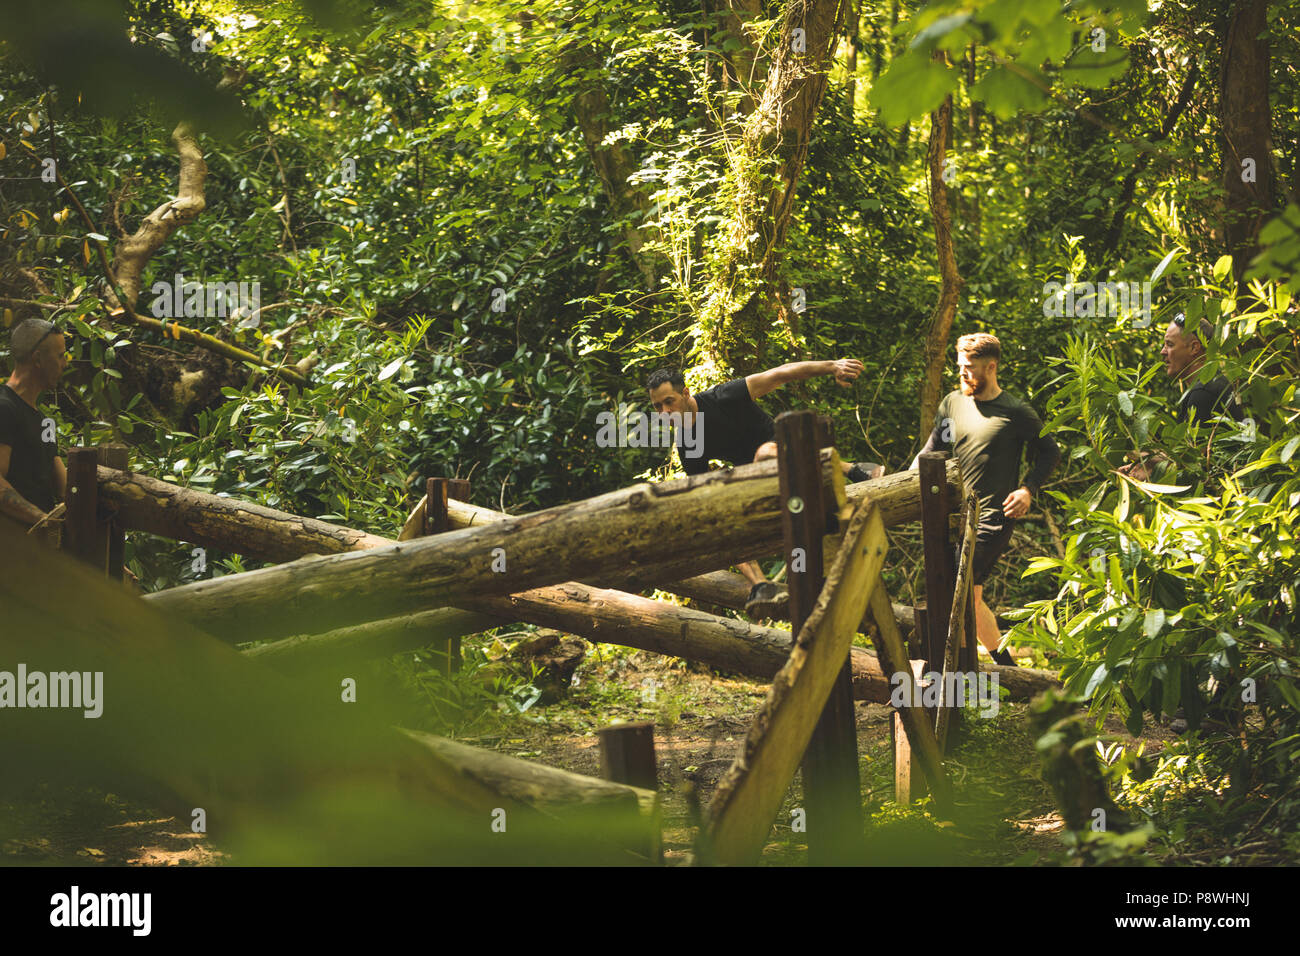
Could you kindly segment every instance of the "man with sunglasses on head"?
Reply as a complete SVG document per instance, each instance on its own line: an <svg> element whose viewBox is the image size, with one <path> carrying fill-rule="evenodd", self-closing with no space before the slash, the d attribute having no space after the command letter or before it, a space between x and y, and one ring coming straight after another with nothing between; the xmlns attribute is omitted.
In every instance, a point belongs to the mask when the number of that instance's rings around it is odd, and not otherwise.
<svg viewBox="0 0 1300 956"><path fill-rule="evenodd" d="M1202 318L1194 330L1187 329L1185 314L1179 312L1166 327L1161 354L1167 375L1185 388L1174 410L1175 419L1180 422L1190 419L1197 425L1203 425L1216 415L1227 415L1239 422L1245 418L1244 410L1234 395L1231 383L1221 374L1207 382L1201 382L1198 375L1205 365L1207 355L1205 342L1215 329L1208 319ZM1150 454L1130 453L1135 461L1118 469L1120 473L1141 481L1149 481L1159 467L1169 462L1168 456L1158 451Z"/></svg>
<svg viewBox="0 0 1300 956"><path fill-rule="evenodd" d="M55 387L67 366L66 344L62 333L50 322L40 319L27 319L17 324L12 331L10 351L13 371L6 383L0 385L0 515L28 530L47 516L65 496L67 468L58 454L53 420L39 409L37 402L43 393Z"/></svg>

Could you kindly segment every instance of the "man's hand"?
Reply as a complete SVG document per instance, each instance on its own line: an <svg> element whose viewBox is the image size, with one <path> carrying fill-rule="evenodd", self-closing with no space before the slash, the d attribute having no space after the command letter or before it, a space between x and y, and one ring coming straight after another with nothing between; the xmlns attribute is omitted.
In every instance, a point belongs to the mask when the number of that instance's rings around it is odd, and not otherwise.
<svg viewBox="0 0 1300 956"><path fill-rule="evenodd" d="M1026 488L1021 487L1009 494L1003 502L1002 507L1004 514L1009 518L1018 519L1028 513L1032 497L1031 493Z"/></svg>
<svg viewBox="0 0 1300 956"><path fill-rule="evenodd" d="M1146 482L1151 480L1154 469L1160 466L1171 463L1171 459L1162 452L1157 452L1143 456L1138 453L1130 453L1129 457L1139 459L1117 469L1120 474L1137 481Z"/></svg>
<svg viewBox="0 0 1300 956"><path fill-rule="evenodd" d="M841 359L833 361L834 369L833 373L837 383L844 387L849 387L852 382L864 369L864 365L860 360L852 359Z"/></svg>

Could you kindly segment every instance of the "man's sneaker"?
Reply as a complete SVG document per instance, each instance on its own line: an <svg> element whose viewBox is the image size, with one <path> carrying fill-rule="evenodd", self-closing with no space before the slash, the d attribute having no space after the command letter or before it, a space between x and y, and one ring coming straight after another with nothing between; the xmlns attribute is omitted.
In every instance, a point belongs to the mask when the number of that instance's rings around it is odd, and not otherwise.
<svg viewBox="0 0 1300 956"><path fill-rule="evenodd" d="M854 483L875 479L884 475L885 471L884 465L872 462L860 462L852 464L847 476L850 481Z"/></svg>
<svg viewBox="0 0 1300 956"><path fill-rule="evenodd" d="M746 614L753 619L771 618L776 619L788 614L789 592L773 582L764 581L753 585L745 607Z"/></svg>

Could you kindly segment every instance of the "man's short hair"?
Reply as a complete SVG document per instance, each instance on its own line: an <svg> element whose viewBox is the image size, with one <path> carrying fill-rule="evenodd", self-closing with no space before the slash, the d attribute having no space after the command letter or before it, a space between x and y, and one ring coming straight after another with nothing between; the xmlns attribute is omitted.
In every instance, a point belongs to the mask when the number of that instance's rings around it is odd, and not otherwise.
<svg viewBox="0 0 1300 956"><path fill-rule="evenodd" d="M1214 324L1207 318L1203 316L1197 324L1197 328L1193 330L1192 334L1203 348L1207 347L1208 340L1214 333ZM1181 329L1184 336L1188 334L1185 313L1180 312L1174 316L1171 321Z"/></svg>
<svg viewBox="0 0 1300 956"><path fill-rule="evenodd" d="M683 391L685 384L684 377L680 369L669 367L652 372L647 379L647 390L652 391L664 383L670 383L677 392Z"/></svg>
<svg viewBox="0 0 1300 956"><path fill-rule="evenodd" d="M49 336L60 332L53 323L40 318L30 318L17 323L11 334L11 356L15 365L31 359L40 345Z"/></svg>
<svg viewBox="0 0 1300 956"><path fill-rule="evenodd" d="M1000 341L994 336L987 333L972 333L960 337L957 342L957 353L966 355L971 358L991 358L995 360L1000 360Z"/></svg>

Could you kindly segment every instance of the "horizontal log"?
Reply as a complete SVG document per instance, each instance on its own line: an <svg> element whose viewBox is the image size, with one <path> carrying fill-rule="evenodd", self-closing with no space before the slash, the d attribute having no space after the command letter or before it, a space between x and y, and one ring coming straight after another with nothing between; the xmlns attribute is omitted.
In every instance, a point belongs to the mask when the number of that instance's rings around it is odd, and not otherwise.
<svg viewBox="0 0 1300 956"><path fill-rule="evenodd" d="M586 500L496 522L357 552L301 559L282 565L198 582L149 595L146 600L226 640L247 640L367 621L437 604L459 603L461 597L507 594L576 578L599 584L633 585L638 589L761 555L775 547L780 538L780 503L775 461L765 461L674 481L639 485ZM834 500L843 501L843 477L833 450L823 454L823 474Z"/></svg>
<svg viewBox="0 0 1300 956"><path fill-rule="evenodd" d="M661 832L660 802L657 792L562 770L456 742L424 732L400 728L401 733L419 745L439 767L438 779L454 793L480 789L538 811L571 828L586 827L593 835L614 836L617 842L644 862L659 861Z"/></svg>
<svg viewBox="0 0 1300 956"><path fill-rule="evenodd" d="M241 865L363 865L629 863L648 861L650 798L630 788L566 776L563 792L544 800L529 789L546 772L426 743L393 727L400 709L363 678L350 688L344 672L327 681L290 680L237 654L181 621L165 616L112 583L19 535L0 530L0 553L13 559L0 579L0 661L24 662L30 673L87 673L86 684L73 684L76 708L54 716L42 708L8 709L0 723L0 762L7 786L66 785L101 787L189 819L191 808L204 808L213 839ZM47 583L57 579L78 598L72 601ZM500 809L508 838L491 828Z"/></svg>
<svg viewBox="0 0 1300 956"><path fill-rule="evenodd" d="M285 562L310 554L333 554L374 548L389 543L386 539L365 532L283 512L244 501L188 489L147 476L99 466L99 498L115 511L115 519L125 530L137 530L180 541L268 561Z"/></svg>
<svg viewBox="0 0 1300 956"><path fill-rule="evenodd" d="M426 647L432 644L510 624L511 620L449 608L438 608L402 616L378 620L317 634L302 634L249 648L243 652L246 656L291 672L309 670L372 658L385 657Z"/></svg>
<svg viewBox="0 0 1300 956"><path fill-rule="evenodd" d="M476 611L439 608L314 635L296 636L245 652L285 670L300 671L346 661L416 650L447 637L469 634L512 621L523 621L602 643L616 644L689 660L757 679L771 679L787 661L792 641L789 631L721 617L624 592L569 582L508 596L476 599ZM865 648L853 647L850 654L855 699L880 703L888 703L892 688L876 657ZM1000 682L1011 690L1013 700L1023 700L1048 687L1060 686L1052 672L988 664L983 668L1003 675Z"/></svg>

